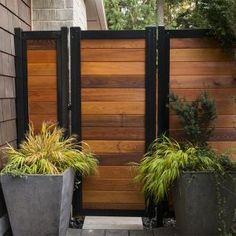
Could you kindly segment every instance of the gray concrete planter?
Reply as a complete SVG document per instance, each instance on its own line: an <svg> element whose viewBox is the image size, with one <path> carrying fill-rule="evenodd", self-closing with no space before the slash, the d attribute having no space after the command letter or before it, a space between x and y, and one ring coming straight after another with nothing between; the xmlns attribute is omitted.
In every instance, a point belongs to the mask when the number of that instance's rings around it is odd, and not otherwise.
<svg viewBox="0 0 236 236"><path fill-rule="evenodd" d="M229 232L233 232L234 222L234 214L236 214L236 196L234 195L236 192L236 179L231 177L222 179L220 178L216 178L214 172L183 172L177 180L172 188L177 227L181 235L212 236L220 235L219 228L225 225L225 231ZM219 220L219 210L224 209ZM223 202L219 204L219 193ZM236 172L231 174L236 177ZM217 186L216 181L221 183ZM227 192L225 189L226 186Z"/></svg>
<svg viewBox="0 0 236 236"><path fill-rule="evenodd" d="M30 235L44 236L49 235L65 236L69 223L73 190L74 182L74 171L71 169L67 169L62 175L27 175L23 177L14 177L7 175L3 175L1 178L2 186L13 234L17 236L32 236Z"/></svg>

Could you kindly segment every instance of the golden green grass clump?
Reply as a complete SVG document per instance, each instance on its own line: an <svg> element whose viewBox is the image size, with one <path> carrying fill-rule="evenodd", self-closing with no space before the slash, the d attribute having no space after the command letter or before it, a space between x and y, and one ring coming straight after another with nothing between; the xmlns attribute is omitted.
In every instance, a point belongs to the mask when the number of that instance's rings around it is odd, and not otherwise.
<svg viewBox="0 0 236 236"><path fill-rule="evenodd" d="M29 130L24 141L23 141L18 150L9 145L5 150L8 157L8 162L1 172L5 174L17 175L32 174L60 174L68 168L73 168L78 171L83 175L89 174L97 168L97 160L89 150L85 150L76 142L76 138L72 136L67 138L64 137L64 130L60 128L55 124L43 123L39 133L35 133L33 125L29 125Z"/></svg>
<svg viewBox="0 0 236 236"><path fill-rule="evenodd" d="M142 183L143 187L143 191L148 195L154 196L154 200L158 202L164 199L168 192L173 182L178 178L182 171L215 171L220 172L224 170L226 164L231 168L233 165L230 161L227 156L218 156L214 151L206 149L207 150L202 150L190 143L188 143L183 146L181 146L178 142L163 135L163 136L154 141L149 150L139 164L137 162L137 174L136 179ZM227 162L227 163L221 162L221 159Z"/></svg>

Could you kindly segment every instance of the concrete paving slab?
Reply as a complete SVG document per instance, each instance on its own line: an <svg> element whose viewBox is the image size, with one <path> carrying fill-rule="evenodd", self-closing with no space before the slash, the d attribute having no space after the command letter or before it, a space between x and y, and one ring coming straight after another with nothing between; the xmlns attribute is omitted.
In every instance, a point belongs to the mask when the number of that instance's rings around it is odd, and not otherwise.
<svg viewBox="0 0 236 236"><path fill-rule="evenodd" d="M142 230L143 228L142 218L140 217L100 217L90 216L86 216L84 221L83 228L84 229L118 229L123 230L121 229L128 230Z"/></svg>

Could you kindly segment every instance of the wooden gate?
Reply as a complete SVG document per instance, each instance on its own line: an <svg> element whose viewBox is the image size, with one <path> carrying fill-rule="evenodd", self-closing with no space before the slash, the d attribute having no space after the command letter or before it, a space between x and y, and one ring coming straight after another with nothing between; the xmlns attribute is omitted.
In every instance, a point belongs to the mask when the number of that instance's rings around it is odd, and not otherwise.
<svg viewBox="0 0 236 236"><path fill-rule="evenodd" d="M68 30L66 27L62 27L61 31L23 31L19 28L15 28L16 72L16 97L17 119L17 139L18 145L24 138L25 132L27 131L29 121L33 123L36 130L40 128L43 121L50 121L57 122L62 127L68 130L69 122L68 109L69 93L68 58L68 43L67 39L68 35Z"/></svg>
<svg viewBox="0 0 236 236"><path fill-rule="evenodd" d="M141 215L145 209L145 199L140 190L140 185L134 182L134 171L129 162L139 162L149 145L156 138L156 29L151 27L143 31L82 31L78 28L71 28L71 81L72 115L72 133L77 134L80 140L87 143L100 161L98 174L82 179L80 188L76 193L74 199L74 213L90 215Z"/></svg>

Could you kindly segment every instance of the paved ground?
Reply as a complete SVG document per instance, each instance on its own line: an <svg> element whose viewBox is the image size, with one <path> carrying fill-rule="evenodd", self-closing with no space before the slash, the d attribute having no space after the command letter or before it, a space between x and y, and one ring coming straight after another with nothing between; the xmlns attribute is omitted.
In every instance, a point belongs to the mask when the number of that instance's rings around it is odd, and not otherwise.
<svg viewBox="0 0 236 236"><path fill-rule="evenodd" d="M172 228L160 228L151 231L147 230L107 230L103 230L99 229L95 230L89 230L81 229L83 230L73 229L69 229L67 235L68 236L177 236L177 235L176 231Z"/></svg>
<svg viewBox="0 0 236 236"><path fill-rule="evenodd" d="M107 217L103 217L99 216L100 217L92 216L86 216L84 221L83 228L84 229L109 229L136 230L142 230L143 228L142 218L140 217L110 217L112 216Z"/></svg>

